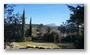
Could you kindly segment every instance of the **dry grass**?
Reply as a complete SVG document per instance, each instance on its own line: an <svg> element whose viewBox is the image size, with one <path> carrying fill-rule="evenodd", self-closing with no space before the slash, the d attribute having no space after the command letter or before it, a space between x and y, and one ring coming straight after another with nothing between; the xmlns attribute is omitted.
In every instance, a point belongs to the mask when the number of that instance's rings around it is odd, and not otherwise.
<svg viewBox="0 0 90 55"><path fill-rule="evenodd" d="M24 46L30 45L41 46L54 48L58 48L60 47L53 43L46 43L34 42L15 42L18 43L20 45L26 47Z"/></svg>
<svg viewBox="0 0 90 55"><path fill-rule="evenodd" d="M70 47L68 48L73 48L75 47L71 44L69 43L65 43L59 44L61 43L55 43L57 44L53 43L43 42L15 42L22 46L26 47L27 45L40 46L46 47L57 48L65 48Z"/></svg>

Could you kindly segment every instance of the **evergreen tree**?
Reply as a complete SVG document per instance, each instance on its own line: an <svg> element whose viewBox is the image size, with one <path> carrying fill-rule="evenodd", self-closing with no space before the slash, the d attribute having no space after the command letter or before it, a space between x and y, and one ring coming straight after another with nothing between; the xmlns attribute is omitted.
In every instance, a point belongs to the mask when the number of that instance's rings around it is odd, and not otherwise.
<svg viewBox="0 0 90 55"><path fill-rule="evenodd" d="M22 21L22 37L25 37L25 10L23 10Z"/></svg>
<svg viewBox="0 0 90 55"><path fill-rule="evenodd" d="M70 15L70 19L68 21L69 23L72 22L76 24L77 26L78 29L80 24L81 25L84 24L84 5L80 6L79 4L77 7L75 7L68 5L68 7L72 13Z"/></svg>
<svg viewBox="0 0 90 55"><path fill-rule="evenodd" d="M4 4L4 41L7 42L18 41L22 41L20 39L21 35L19 31L21 31L21 26L19 24L22 22L21 17L21 13L20 15L18 11L18 13L13 13L14 11L14 7L17 5L11 4Z"/></svg>
<svg viewBox="0 0 90 55"><path fill-rule="evenodd" d="M82 27L82 32L81 30L82 35L79 34L80 29L79 31L80 27L78 26L83 25L84 25L84 5L82 3L81 7L79 4L77 7L75 7L68 5L68 7L72 13L70 15L70 19L68 21L69 23L73 23L77 25L77 32L76 39L74 44L76 48L80 49L84 49L84 26L80 26Z"/></svg>
<svg viewBox="0 0 90 55"><path fill-rule="evenodd" d="M31 24L32 18L30 18L30 22L29 29L30 38L32 35L32 22Z"/></svg>

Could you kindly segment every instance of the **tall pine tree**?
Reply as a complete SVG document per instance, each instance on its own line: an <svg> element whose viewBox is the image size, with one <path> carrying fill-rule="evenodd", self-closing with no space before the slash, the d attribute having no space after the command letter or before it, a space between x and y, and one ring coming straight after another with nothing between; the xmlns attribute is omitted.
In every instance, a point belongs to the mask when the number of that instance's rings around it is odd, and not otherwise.
<svg viewBox="0 0 90 55"><path fill-rule="evenodd" d="M29 29L30 38L32 35L32 22L31 24L32 18L30 18L30 22Z"/></svg>
<svg viewBox="0 0 90 55"><path fill-rule="evenodd" d="M25 27L26 29L25 24L25 10L23 10L22 19L22 36L24 39L25 35Z"/></svg>

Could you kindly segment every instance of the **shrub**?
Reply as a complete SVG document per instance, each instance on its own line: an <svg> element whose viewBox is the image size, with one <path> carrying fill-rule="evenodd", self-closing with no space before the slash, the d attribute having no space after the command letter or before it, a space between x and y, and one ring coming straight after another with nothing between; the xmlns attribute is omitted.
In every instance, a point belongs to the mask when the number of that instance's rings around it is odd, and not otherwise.
<svg viewBox="0 0 90 55"><path fill-rule="evenodd" d="M32 40L32 38L30 37L24 37L24 41L27 42Z"/></svg>
<svg viewBox="0 0 90 55"><path fill-rule="evenodd" d="M54 40L54 38L52 34L50 34L46 33L46 35L45 33L42 39L47 42L53 42Z"/></svg>

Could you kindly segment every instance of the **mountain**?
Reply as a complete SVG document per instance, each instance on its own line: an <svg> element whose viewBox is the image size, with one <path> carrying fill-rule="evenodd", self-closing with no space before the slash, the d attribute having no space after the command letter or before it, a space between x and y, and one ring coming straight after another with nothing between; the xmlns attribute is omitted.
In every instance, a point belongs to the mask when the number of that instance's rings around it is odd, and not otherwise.
<svg viewBox="0 0 90 55"><path fill-rule="evenodd" d="M32 24L33 27L37 27L41 24ZM26 24L27 27L29 27L29 24Z"/></svg>
<svg viewBox="0 0 90 55"><path fill-rule="evenodd" d="M54 23L50 23L52 24L47 24L43 26L48 27L49 26L57 29L59 27ZM41 24L32 24L33 27L37 27ZM27 27L29 27L29 24L26 24Z"/></svg>
<svg viewBox="0 0 90 55"><path fill-rule="evenodd" d="M58 26L54 23L50 23L52 24L46 24L46 26Z"/></svg>
<svg viewBox="0 0 90 55"><path fill-rule="evenodd" d="M47 24L44 26L48 26L58 29L58 26L54 23L50 23L52 24Z"/></svg>

